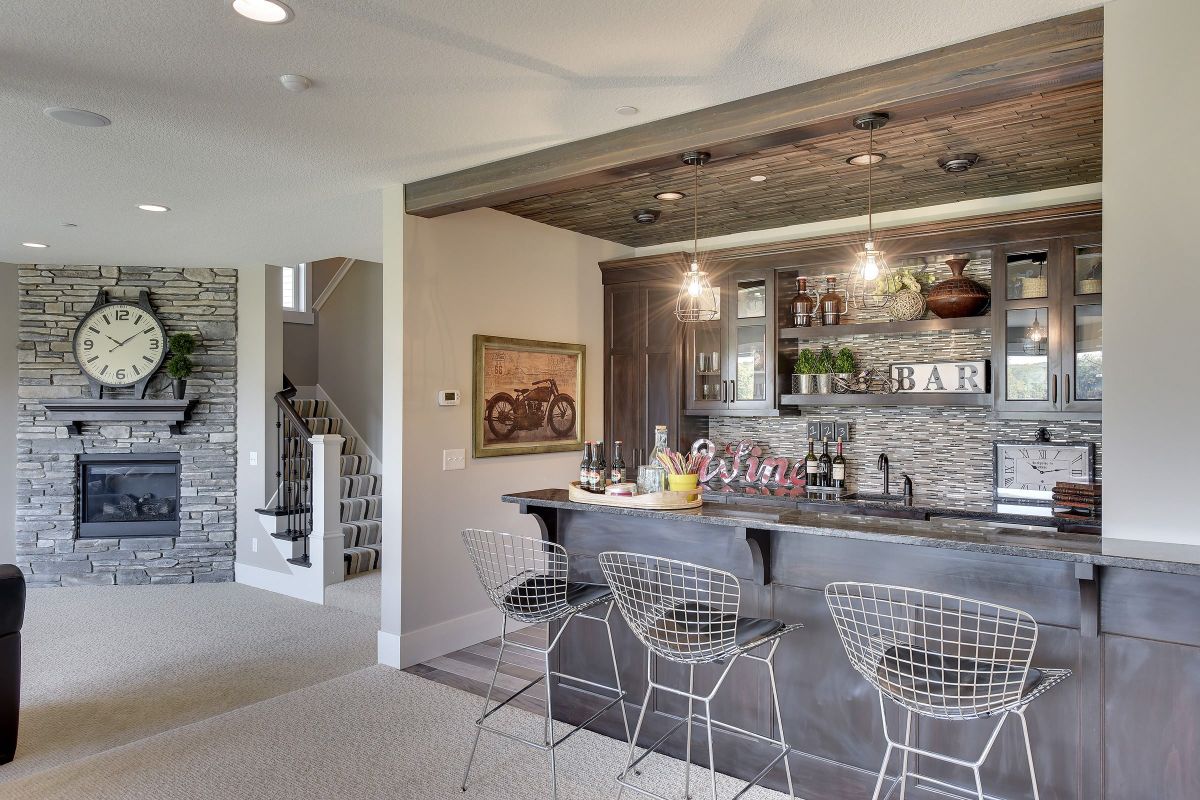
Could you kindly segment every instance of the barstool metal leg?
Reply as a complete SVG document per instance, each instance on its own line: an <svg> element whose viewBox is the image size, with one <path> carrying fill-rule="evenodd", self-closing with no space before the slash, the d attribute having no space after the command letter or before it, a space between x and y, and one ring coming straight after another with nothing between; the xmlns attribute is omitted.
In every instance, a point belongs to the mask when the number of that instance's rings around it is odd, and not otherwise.
<svg viewBox="0 0 1200 800"><path fill-rule="evenodd" d="M1016 712L1018 718L1021 724L1029 768L1034 800L1040 800L1036 774L1032 752L1028 727L1024 714L1024 707Z"/></svg>
<svg viewBox="0 0 1200 800"><path fill-rule="evenodd" d="M620 786L616 800L621 800L625 787L623 782L628 779L629 772L633 769L636 753L636 745L646 714L654 687L648 682L647 688L634 730L630 740L629 755L626 769L619 775ZM649 667L649 655L647 661Z"/></svg>
<svg viewBox="0 0 1200 800"><path fill-rule="evenodd" d="M685 800L692 800L690 789L690 776L692 745L693 727L692 717L693 713L694 675L695 666L690 664L689 669L686 733L685 764Z"/></svg>
<svg viewBox="0 0 1200 800"><path fill-rule="evenodd" d="M775 672L773 664L773 660L778 644L778 639L772 646L771 650L766 660L771 686L773 702L779 734L779 740L781 745L785 750L789 747L784 729ZM792 775L790 769L790 764L787 754L783 759L788 788L790 797L794 800L795 796Z"/></svg>
<svg viewBox="0 0 1200 800"><path fill-rule="evenodd" d="M551 673L550 660L550 649L543 654L546 696L546 727L548 731L547 742L550 746L549 749L551 765L552 785L552 800L557 800L556 746L554 746L555 739L552 709Z"/></svg>
<svg viewBox="0 0 1200 800"><path fill-rule="evenodd" d="M606 612L603 618L603 622L606 629L614 671L615 687L618 695L623 697L624 693L622 688L617 661L615 654L615 647L609 618L616 601L610 601ZM631 735L627 713L623 699L619 704L627 739L629 742Z"/></svg>
<svg viewBox="0 0 1200 800"><path fill-rule="evenodd" d="M902 762L902 766L900 778L900 800L905 800L906 796L908 771L910 753L907 749L903 751ZM912 746L911 736L912 730L913 712L906 708L905 733L904 743L907 748Z"/></svg>
<svg viewBox="0 0 1200 800"><path fill-rule="evenodd" d="M714 755L713 752L713 740L711 706L710 701L705 701L705 717L707 740L709 766L710 776L711 800L717 800L717 784Z"/></svg>
<svg viewBox="0 0 1200 800"><path fill-rule="evenodd" d="M884 782L893 747L889 738L883 760L872 797L872 800L879 800L880 792Z"/></svg>
<svg viewBox="0 0 1200 800"><path fill-rule="evenodd" d="M467 785L474 758L482 731L482 725L490 704L490 699L497 681L499 668L502 662L506 643L506 636L507 618L503 619L502 626L501 644L492 677L484 701L482 712L476 723L476 732L469 756L461 788L464 793L467 789Z"/></svg>

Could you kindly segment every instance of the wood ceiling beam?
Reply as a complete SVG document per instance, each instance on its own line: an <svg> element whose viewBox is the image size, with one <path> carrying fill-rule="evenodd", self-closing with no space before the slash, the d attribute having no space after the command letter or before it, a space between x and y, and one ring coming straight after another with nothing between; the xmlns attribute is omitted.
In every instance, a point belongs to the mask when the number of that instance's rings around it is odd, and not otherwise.
<svg viewBox="0 0 1200 800"><path fill-rule="evenodd" d="M419 181L406 185L406 210L413 215L431 217L616 181L679 162L677 154L690 149L708 149L719 160L846 129L854 115L868 109L891 112L894 122L1005 99L1045 87L1061 86L1101 78L1103 11L1097 8L999 33L861 69Z"/></svg>

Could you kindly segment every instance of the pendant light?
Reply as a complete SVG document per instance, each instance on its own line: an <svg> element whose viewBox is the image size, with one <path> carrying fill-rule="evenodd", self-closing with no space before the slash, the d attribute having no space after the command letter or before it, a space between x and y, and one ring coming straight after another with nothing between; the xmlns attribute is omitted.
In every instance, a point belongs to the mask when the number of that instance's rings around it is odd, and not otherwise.
<svg viewBox="0 0 1200 800"><path fill-rule="evenodd" d="M889 122L889 114L873 112L856 117L853 124L856 129L869 131L869 144L866 159L855 159L850 163L865 163L868 171L868 190L867 205L868 227L866 240L856 259L851 279L851 298L858 308L874 308L884 305L888 298L877 289L884 283L880 279L888 274L889 270L884 254L877 246L873 228L873 164L883 159L876 158L873 149L874 132Z"/></svg>
<svg viewBox="0 0 1200 800"><path fill-rule="evenodd" d="M675 305L675 317L682 322L701 322L714 320L719 317L718 299L715 291L709 281L706 273L700 270L698 244L699 170L711 157L710 152L690 151L682 155L682 161L694 168L693 249L689 270L685 272Z"/></svg>
<svg viewBox="0 0 1200 800"><path fill-rule="evenodd" d="M1041 324L1039 310L1034 308L1034 322L1025 329L1024 336L1023 349L1027 354L1036 355L1044 354L1047 350L1047 341L1048 332L1046 327Z"/></svg>

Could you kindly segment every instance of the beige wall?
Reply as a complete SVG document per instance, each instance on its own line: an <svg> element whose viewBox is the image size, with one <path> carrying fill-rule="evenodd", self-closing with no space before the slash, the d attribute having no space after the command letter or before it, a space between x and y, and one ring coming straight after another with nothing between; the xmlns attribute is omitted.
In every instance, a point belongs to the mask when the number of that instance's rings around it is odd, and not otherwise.
<svg viewBox="0 0 1200 800"><path fill-rule="evenodd" d="M1195 420L1200 388L1200 358L1196 351L1196 323L1200 281L1196 244L1200 165L1189 147L1200 127L1200 105L1196 101L1200 59L1194 37L1200 29L1200 4L1193 0L1115 0L1105 7L1104 163L1105 332L1104 467L1106 485L1104 537L1162 540L1200 544L1195 499L1200 472L1200 428Z"/></svg>
<svg viewBox="0 0 1200 800"><path fill-rule="evenodd" d="M16 265L0 263L0 565L15 562L15 543L16 447L18 370L17 359L18 331L18 274Z"/></svg>
<svg viewBox="0 0 1200 800"><path fill-rule="evenodd" d="M318 313L316 345L318 369L317 381L372 452L382 459L383 400L382 395L383 302L382 297L383 268L381 264L367 261L355 261Z"/></svg>
<svg viewBox="0 0 1200 800"><path fill-rule="evenodd" d="M314 314L314 321L309 323L283 322L283 371L296 386L313 386L319 382L319 319ZM310 306L328 285L344 261L342 258L330 258L309 263L310 281Z"/></svg>
<svg viewBox="0 0 1200 800"><path fill-rule="evenodd" d="M458 533L466 527L485 527L537 537L538 526L498 499L505 492L564 485L578 469L578 452L471 459L472 336L476 333L586 344L587 352L585 436L599 439L602 427L602 288L597 261L629 254L628 248L486 209L427 220L411 217L395 238L403 243L403 289L396 286L397 273L385 239L385 305L403 296L402 452L403 469L401 577L394 572L396 510L385 495L384 633L395 633L400 622L400 661L407 665L494 635L497 622L464 553ZM465 471L441 471L442 449L463 448L469 457ZM395 363L385 350L386 409L390 420L401 408L387 375ZM438 389L457 389L464 394L459 407L438 407L435 397ZM397 486L392 466L397 460L385 444L386 486ZM387 595L400 577L401 619L393 618L395 600ZM385 348L398 328L389 312L384 321Z"/></svg>

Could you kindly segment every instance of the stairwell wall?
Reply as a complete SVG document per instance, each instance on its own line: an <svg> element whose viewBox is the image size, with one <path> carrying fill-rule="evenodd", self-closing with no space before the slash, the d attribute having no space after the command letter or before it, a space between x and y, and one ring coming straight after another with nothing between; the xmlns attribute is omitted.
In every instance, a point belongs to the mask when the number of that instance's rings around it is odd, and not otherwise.
<svg viewBox="0 0 1200 800"><path fill-rule="evenodd" d="M485 208L433 219L406 218L403 236L403 409L388 399L387 413L403 413L402 529L398 535L394 508L384 501L384 581L391 585L397 546L401 547L399 666L417 663L498 634L499 616L490 607L463 549L459 531L469 527L491 528L528 536L540 536L536 523L499 499L506 492L564 485L577 472L579 452L471 459L473 333L586 344L585 438L599 438L603 427L603 291L597 262L630 254L632 249ZM469 454L465 471L442 471L442 450L462 448ZM458 407L437 406L438 389L459 389L463 399ZM385 493L394 482L396 456L385 450ZM384 633L396 633L391 608L384 607ZM389 282L399 266L387 263ZM384 336L394 335L385 316Z"/></svg>
<svg viewBox="0 0 1200 800"><path fill-rule="evenodd" d="M318 384L361 437L370 451L382 459L383 399L383 301L382 297L383 265L375 262L355 261L318 313L319 334L316 343Z"/></svg>

